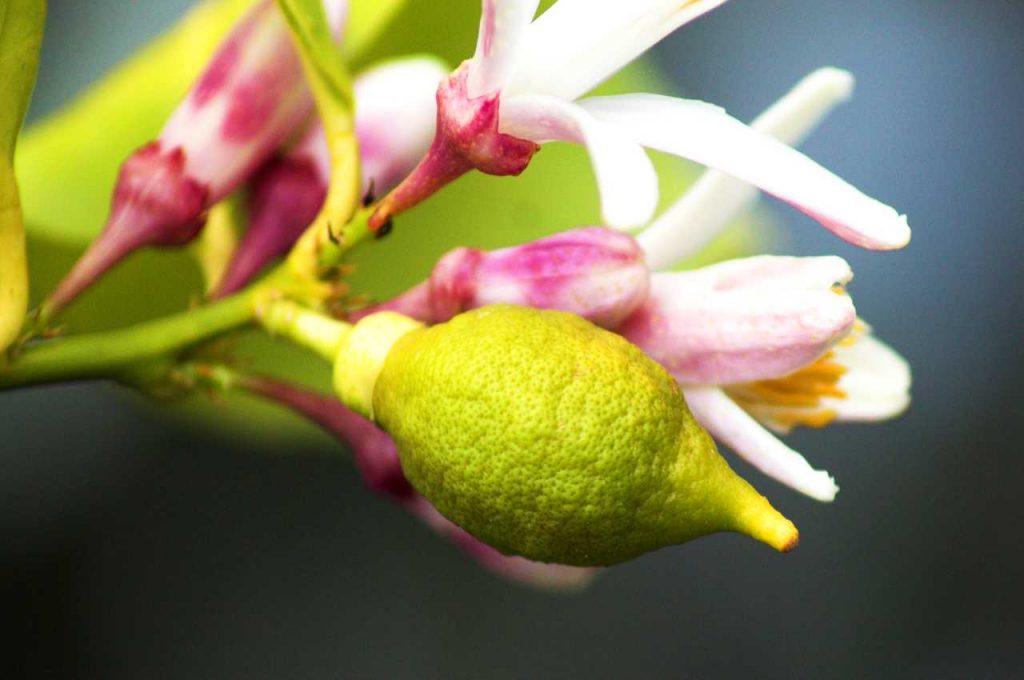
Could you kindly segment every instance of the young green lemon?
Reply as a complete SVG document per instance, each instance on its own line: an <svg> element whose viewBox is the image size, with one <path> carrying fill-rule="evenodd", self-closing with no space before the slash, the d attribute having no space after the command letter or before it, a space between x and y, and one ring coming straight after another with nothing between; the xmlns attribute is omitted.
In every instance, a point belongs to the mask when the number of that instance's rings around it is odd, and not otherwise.
<svg viewBox="0 0 1024 680"><path fill-rule="evenodd" d="M725 463L706 432L692 419L679 388L666 371L630 343L571 314L510 306L492 306L465 313L444 324L425 329L394 313L375 314L361 321L340 341L334 380L342 399L370 416L395 439L407 479L447 517L496 549L535 560L583 566L610 565L661 547L723 530L745 533L784 552L797 545L797 529ZM358 367L365 375L362 389L352 390L352 371Z"/></svg>

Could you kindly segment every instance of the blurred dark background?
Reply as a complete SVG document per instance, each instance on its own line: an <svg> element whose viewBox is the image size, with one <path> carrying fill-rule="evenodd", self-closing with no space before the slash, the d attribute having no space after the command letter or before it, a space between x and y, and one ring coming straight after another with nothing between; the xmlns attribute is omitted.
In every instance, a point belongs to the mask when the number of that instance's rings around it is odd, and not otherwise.
<svg viewBox="0 0 1024 680"><path fill-rule="evenodd" d="M849 68L859 77L857 95L806 144L805 151L867 191L909 213L916 234L910 248L898 254L870 254L847 246L789 209L769 206L783 227L776 252L843 255L858 273L851 289L863 316L915 366L914 406L893 424L801 433L793 439L815 464L834 472L843 490L834 506L816 504L741 468L803 531L800 549L784 557L737 537L721 536L660 552L612 569L583 594L556 596L524 590L486 574L395 508L364 491L345 457L325 442L282 453L171 420L123 391L89 385L1 394L3 472L0 476L0 594L5 625L0 675L13 678L630 677L717 678L1024 678L1024 541L1021 537L1024 421L1024 288L1017 270L1024 250L1024 3L1001 0L863 0L736 0L668 39L655 56L687 94L716 102L748 120L808 71L825 64ZM35 113L44 113L180 13L186 2L53 1Z"/></svg>

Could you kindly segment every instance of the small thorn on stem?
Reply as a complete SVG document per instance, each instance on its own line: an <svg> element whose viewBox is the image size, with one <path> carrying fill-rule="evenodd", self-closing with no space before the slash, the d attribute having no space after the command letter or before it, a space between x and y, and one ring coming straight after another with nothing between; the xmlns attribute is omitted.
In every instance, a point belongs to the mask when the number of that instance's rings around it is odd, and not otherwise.
<svg viewBox="0 0 1024 680"><path fill-rule="evenodd" d="M334 231L330 222L328 221L326 224L326 228L327 236L330 242L336 246L341 246L341 240L338 236Z"/></svg>
<svg viewBox="0 0 1024 680"><path fill-rule="evenodd" d="M373 204L376 200L375 184L376 180L371 178L369 182L368 187L362 199L362 207L366 208Z"/></svg>
<svg viewBox="0 0 1024 680"><path fill-rule="evenodd" d="M394 225L393 219L389 217L388 219L375 230L374 237L375 239L379 240L389 235L393 231Z"/></svg>

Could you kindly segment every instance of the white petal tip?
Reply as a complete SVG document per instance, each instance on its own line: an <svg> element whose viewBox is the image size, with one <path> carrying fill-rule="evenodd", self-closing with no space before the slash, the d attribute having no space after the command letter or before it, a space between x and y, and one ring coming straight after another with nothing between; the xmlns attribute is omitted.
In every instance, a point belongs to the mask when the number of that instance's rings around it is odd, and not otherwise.
<svg viewBox="0 0 1024 680"><path fill-rule="evenodd" d="M811 498L820 502L830 503L834 501L839 491L839 487L835 482L834 478L827 473L822 471L815 471L813 479L808 479L806 485L793 485L795 489Z"/></svg>
<svg viewBox="0 0 1024 680"><path fill-rule="evenodd" d="M911 242L912 234L906 215L899 215L898 218L892 221L886 230L884 234L880 234L876 241L878 250L897 250L905 247Z"/></svg>
<svg viewBox="0 0 1024 680"><path fill-rule="evenodd" d="M805 209L805 211L842 239L853 244L869 250L886 251L902 249L910 243L912 234L906 215L901 215L888 206L870 200L875 204L865 210L870 214L864 215L862 219L846 221L839 218L833 218Z"/></svg>
<svg viewBox="0 0 1024 680"><path fill-rule="evenodd" d="M803 84L833 101L845 101L851 98L855 88L856 80L852 73L846 70L834 67L823 67L811 73L804 79Z"/></svg>

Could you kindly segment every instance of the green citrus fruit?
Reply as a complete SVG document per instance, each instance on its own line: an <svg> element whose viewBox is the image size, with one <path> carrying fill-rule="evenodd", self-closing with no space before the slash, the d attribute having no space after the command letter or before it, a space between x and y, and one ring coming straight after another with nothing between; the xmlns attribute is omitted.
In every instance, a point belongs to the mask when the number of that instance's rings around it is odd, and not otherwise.
<svg viewBox="0 0 1024 680"><path fill-rule="evenodd" d="M667 545L723 530L741 531L783 550L796 545L796 528L728 467L709 436L691 416L678 386L663 368L630 343L571 314L509 306L491 306L463 314L444 324L410 332L398 339L387 356L373 391L373 417L396 440L404 471L413 485L450 519L500 551L542 561L578 565L609 565Z"/></svg>

